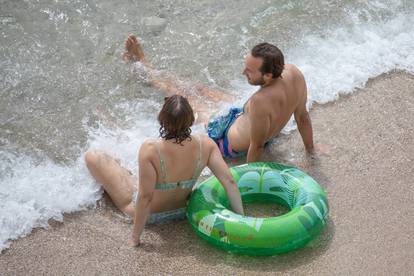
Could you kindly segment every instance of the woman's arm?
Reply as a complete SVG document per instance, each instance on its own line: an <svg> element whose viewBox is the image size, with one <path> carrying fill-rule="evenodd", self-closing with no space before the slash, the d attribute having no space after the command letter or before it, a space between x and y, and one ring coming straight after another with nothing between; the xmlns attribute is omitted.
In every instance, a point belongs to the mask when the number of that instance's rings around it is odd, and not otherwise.
<svg viewBox="0 0 414 276"><path fill-rule="evenodd" d="M140 237L142 233L148 217L150 213L150 205L153 197L154 189L156 181L156 171L150 160L150 151L148 143L144 143L141 147L139 154L139 186L136 203L134 221L132 236L130 241L130 245L134 246L138 246L140 242Z"/></svg>
<svg viewBox="0 0 414 276"><path fill-rule="evenodd" d="M229 169L222 156L216 144L210 139L212 145L211 146L212 149L208 160L207 165L223 186L229 199L232 208L235 212L244 216L244 212L241 197L236 183L232 175L229 170Z"/></svg>

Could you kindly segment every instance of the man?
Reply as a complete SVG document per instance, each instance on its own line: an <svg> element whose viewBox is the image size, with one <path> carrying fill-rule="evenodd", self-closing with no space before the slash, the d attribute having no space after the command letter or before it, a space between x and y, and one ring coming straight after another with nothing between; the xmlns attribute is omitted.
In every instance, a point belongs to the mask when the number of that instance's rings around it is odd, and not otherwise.
<svg viewBox="0 0 414 276"><path fill-rule="evenodd" d="M245 68L243 72L250 84L260 86L259 90L252 95L242 108L232 108L228 114L210 121L207 127L208 134L218 145L224 157L236 157L247 153L247 162L256 162L261 160L263 150L267 142L278 135L293 113L307 152L313 153L314 149L312 127L309 115L306 109L307 91L305 80L298 68L290 64L284 64L284 57L281 51L274 45L267 43L262 43L255 46L245 59ZM141 61L148 69L151 84L168 94L184 94L188 97L195 110L201 110L197 98L186 90L185 85L180 85L166 78L157 78L155 71L150 64L146 62L143 51L134 35L127 38L125 45L126 51L123 56L126 61ZM216 91L199 85L187 87L197 87L192 92L211 99L215 102L224 101L230 101L232 97L220 91ZM204 115L198 122L202 121L208 116Z"/></svg>

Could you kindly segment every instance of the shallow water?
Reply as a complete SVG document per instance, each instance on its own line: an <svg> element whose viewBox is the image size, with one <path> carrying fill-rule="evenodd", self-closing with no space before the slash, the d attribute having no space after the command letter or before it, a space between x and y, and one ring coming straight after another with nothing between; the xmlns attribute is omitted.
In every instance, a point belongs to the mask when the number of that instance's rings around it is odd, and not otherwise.
<svg viewBox="0 0 414 276"><path fill-rule="evenodd" d="M242 102L257 88L248 85L240 73L243 67L243 56L258 42L267 41L277 44L285 54L287 62L295 63L303 72L308 82L309 108L313 102L325 103L336 99L340 93L351 93L370 78L397 68L414 74L414 1L371 1L354 0L346 1L254 1L254 6L248 1L129 1L116 3L112 1L30 1L0 0L0 250L8 247L8 240L30 233L34 227L46 226L49 218L60 220L64 212L72 212L95 204L102 194L85 169L82 157L82 152L91 147L110 151L136 173L136 154L140 144L147 138L156 136L158 128L155 119L163 97L162 93L148 86L134 66L125 64L120 58L126 33L136 33L141 40L148 59L159 69L183 79L230 91ZM165 24L150 26L148 17L161 17ZM294 124L290 123L285 131L293 130ZM200 131L201 127L196 125L195 130Z"/></svg>

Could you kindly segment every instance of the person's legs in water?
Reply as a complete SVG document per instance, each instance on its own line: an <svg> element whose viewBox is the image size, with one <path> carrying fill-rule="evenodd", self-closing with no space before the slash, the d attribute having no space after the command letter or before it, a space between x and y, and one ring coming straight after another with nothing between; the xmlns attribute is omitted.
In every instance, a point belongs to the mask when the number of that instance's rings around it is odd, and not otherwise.
<svg viewBox="0 0 414 276"><path fill-rule="evenodd" d="M229 114L218 117L209 122L210 116L218 111L208 106L208 102L212 103L227 102L234 101L234 97L226 92L209 88L199 84L189 83L185 83L174 81L174 78L162 77L146 59L142 48L137 38L133 35L129 35L125 42L125 51L122 56L126 62L141 62L147 70L149 78L150 84L165 93L167 96L177 94L184 96L188 99L198 117L196 122L204 124L208 134L218 145L224 157L231 158L244 155L246 153L238 153L233 151L227 137L228 130L240 112L234 113L237 108L230 108Z"/></svg>
<svg viewBox="0 0 414 276"><path fill-rule="evenodd" d="M85 161L89 170L92 175L108 194L116 206L120 210L132 218L134 217L134 211L135 209L132 204L132 196L133 192L137 191L137 180L129 171L122 167L120 165L116 160L103 152L93 151L88 151L85 155Z"/></svg>
<svg viewBox="0 0 414 276"><path fill-rule="evenodd" d="M144 52L137 38L133 35L129 35L125 42L125 51L121 57L127 62L140 62L145 66L148 71L150 84L163 92L168 96L176 94L184 96L188 99L194 110L198 115L197 122L207 124L209 117L217 111L206 106L206 102L211 102L215 103L224 102L230 102L234 100L233 96L223 91L209 88L200 84L192 83L179 83L173 80L175 78L161 78L160 75L145 58Z"/></svg>

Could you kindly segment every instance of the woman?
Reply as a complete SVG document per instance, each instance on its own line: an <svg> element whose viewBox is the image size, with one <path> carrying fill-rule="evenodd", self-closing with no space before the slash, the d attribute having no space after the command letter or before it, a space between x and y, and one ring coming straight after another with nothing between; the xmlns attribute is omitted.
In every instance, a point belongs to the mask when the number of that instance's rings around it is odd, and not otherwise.
<svg viewBox="0 0 414 276"><path fill-rule="evenodd" d="M223 185L234 211L243 215L243 208L239 191L235 182L214 141L204 135L196 136L191 134L191 127L194 122L194 116L193 111L186 98L179 95L175 95L166 98L163 106L158 116L158 120L160 124L160 140L148 140L143 143L138 154L139 172L138 188L133 176L125 169L120 166L114 159L103 153L88 151L85 156L86 164L90 172L109 195L117 207L132 218L134 223L130 245L138 246L140 242L140 236L147 221L150 223L185 217L185 210L186 202L198 177L203 169L207 166Z"/></svg>

